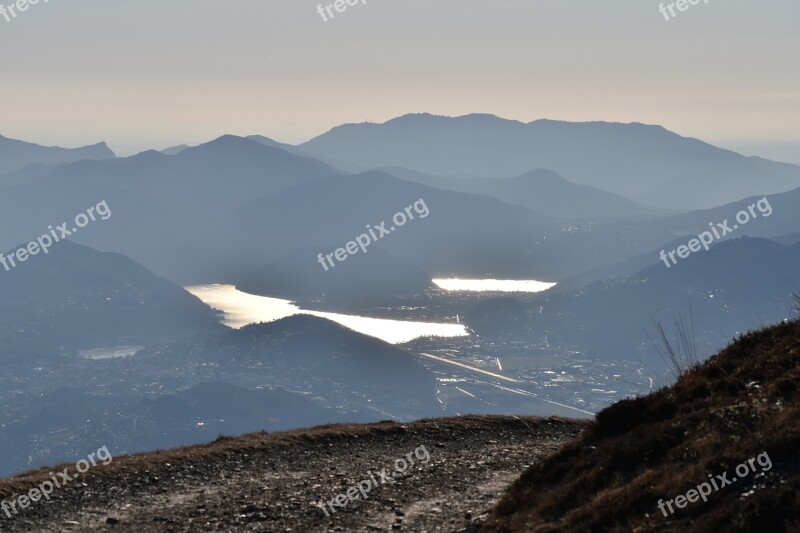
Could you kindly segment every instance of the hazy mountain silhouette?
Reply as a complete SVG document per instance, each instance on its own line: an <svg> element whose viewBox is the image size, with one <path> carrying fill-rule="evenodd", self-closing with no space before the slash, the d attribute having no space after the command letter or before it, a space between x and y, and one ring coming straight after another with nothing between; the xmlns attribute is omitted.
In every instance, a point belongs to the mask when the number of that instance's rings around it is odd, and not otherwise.
<svg viewBox="0 0 800 533"><path fill-rule="evenodd" d="M321 252L333 242L342 246L384 221L388 234L377 241L379 247L423 269L434 277L454 272L477 275L493 272L499 275L538 275L545 278L556 273L565 264L557 258L542 256L532 257L528 250L547 234L559 231L558 222L519 206L513 206L485 196L441 190L398 179L381 172L374 171L357 175L337 176L304 183L246 205L199 237L197 241L172 253L182 262L169 270L176 276L192 274L194 279L177 278L183 283L227 280L242 281L253 273L253 265L263 265L282 258L303 245L314 246ZM391 233L393 215L421 199L426 203L430 214L425 218L415 212L415 218ZM335 268L344 270L351 264L346 261Z"/></svg>
<svg viewBox="0 0 800 533"><path fill-rule="evenodd" d="M662 262L655 262L631 276L600 281L574 291L545 293L528 307L528 319L518 323L518 329L526 327L535 332L545 332L552 343L563 341L582 347L588 356L609 360L636 359L641 356L645 329L652 330L652 318L660 321L669 329L676 315L692 310L699 349L709 355L739 333L791 317L792 294L800 284L800 244L785 246L766 239L744 237L719 243L707 251L694 253L669 268ZM492 308L485 304L466 314L466 323L479 333L506 329L510 327L492 319ZM656 354L645 346L645 353Z"/></svg>
<svg viewBox="0 0 800 533"><path fill-rule="evenodd" d="M219 325L216 313L198 299L173 283L157 277L135 262L117 253L104 253L67 241L62 241L53 246L47 255L40 253L8 271L0 267L0 358L34 361L37 357L57 353L74 355L77 350L120 345L135 345L199 334L205 335L226 329Z"/></svg>
<svg viewBox="0 0 800 533"><path fill-rule="evenodd" d="M318 253L327 255L345 244L338 243L318 248L304 247L275 262L268 265L237 285L238 289L248 293L288 299L312 299L330 302L354 301L420 293L432 286L431 276L412 264L382 250L375 245L367 248L366 254L359 249L355 255L349 255L343 263L332 257L334 267L323 257L326 270L318 260Z"/></svg>
<svg viewBox="0 0 800 533"><path fill-rule="evenodd" d="M783 193L767 195L767 200L773 212L766 216L754 207L757 218L750 216L750 220L745 224L738 224L738 228L730 236L738 236L744 234L769 238L783 235L790 231L800 228L800 187ZM697 234L708 229L708 224L721 222L727 219L731 227L738 222L734 219L740 210L747 210L749 205L756 204L765 195L758 195L745 198L715 208L700 210L668 217L644 227L664 228L673 235L680 234Z"/></svg>
<svg viewBox="0 0 800 533"><path fill-rule="evenodd" d="M105 142L79 148L69 149L58 147L48 147L0 136L0 174L16 171L30 164L53 164L73 162L85 159L101 160L116 158L114 152L109 149Z"/></svg>
<svg viewBox="0 0 800 533"><path fill-rule="evenodd" d="M666 215L665 211L633 202L624 197L589 186L572 183L554 172L544 169L537 169L514 178L484 178L462 179L437 177L406 169L384 167L383 171L409 181L414 181L438 188L485 195L499 199L510 204L521 205L537 212L556 218L583 219L620 219L636 217L654 217L658 215Z"/></svg>
<svg viewBox="0 0 800 533"><path fill-rule="evenodd" d="M299 147L276 141L262 135L251 135L246 138L265 145L282 149L291 153L304 157L313 157ZM350 173L356 173L365 171L365 168L350 162L344 161L334 157L320 157L318 159L343 172Z"/></svg>
<svg viewBox="0 0 800 533"><path fill-rule="evenodd" d="M161 150L161 153L168 155L176 155L190 147L184 144L174 146Z"/></svg>
<svg viewBox="0 0 800 533"><path fill-rule="evenodd" d="M574 123L539 119L527 124L490 115L475 114L459 117L446 117L412 113L381 124L366 123L341 125L301 145L304 151L318 157L338 157L368 168L402 167L436 175L518 176L535 168L547 168L573 182L600 188L655 207L675 209L694 209L714 206L751 195L782 192L800 185L800 166L778 164L720 149L696 139L682 137L659 126L597 122Z"/></svg>
<svg viewBox="0 0 800 533"><path fill-rule="evenodd" d="M559 281L576 288L585 282L630 275L656 260L661 250L670 251L709 230L709 225L726 222L732 231L725 235L719 232L722 240L747 236L775 239L800 226L800 188L786 192L767 196L768 206L762 203L764 213L757 207L753 208L757 217L749 216L751 220L735 229L737 213L762 200L763 196L750 197L718 207L675 215L653 220L631 220L596 223L578 230L556 234L541 242L531 252L536 254L564 259L571 258L570 266L583 265L583 269L577 272L567 267L561 271ZM556 287L554 291L561 291L564 287Z"/></svg>
<svg viewBox="0 0 800 533"><path fill-rule="evenodd" d="M97 248L119 251L141 262L150 257L146 264L151 269L172 254L174 245L189 241L246 202L275 193L293 184L338 173L334 169L316 160L301 157L242 138L225 136L211 142L168 156L155 151L144 152L128 158L105 161L84 161L52 168L6 186L0 185L0 210L15 223L0 227L0 242L8 246L35 238L51 224L72 220L74 216L105 199L113 214L109 220L93 223L73 238Z"/></svg>
<svg viewBox="0 0 800 533"><path fill-rule="evenodd" d="M277 141L262 135L250 135L245 137L246 138L253 141L270 147L277 148L305 157L310 157L300 149L292 145Z"/></svg>

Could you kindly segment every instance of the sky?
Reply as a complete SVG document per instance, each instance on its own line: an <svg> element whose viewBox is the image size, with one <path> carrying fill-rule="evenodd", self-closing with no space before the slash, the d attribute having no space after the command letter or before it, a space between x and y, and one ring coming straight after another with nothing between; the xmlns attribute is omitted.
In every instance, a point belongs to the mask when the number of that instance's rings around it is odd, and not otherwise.
<svg viewBox="0 0 800 533"><path fill-rule="evenodd" d="M76 146L105 141L120 155L185 143L198 144L224 134L261 134L283 142L299 143L342 123L387 120L413 111L456 116L480 111L526 122L541 118L577 121L601 120L660 124L678 133L754 153L772 151L800 163L800 71L798 67L800 3L796 0L702 0L667 21L654 0L365 0L324 22L314 0L42 0L8 22L0 14L0 95L0 134L47 145Z"/></svg>

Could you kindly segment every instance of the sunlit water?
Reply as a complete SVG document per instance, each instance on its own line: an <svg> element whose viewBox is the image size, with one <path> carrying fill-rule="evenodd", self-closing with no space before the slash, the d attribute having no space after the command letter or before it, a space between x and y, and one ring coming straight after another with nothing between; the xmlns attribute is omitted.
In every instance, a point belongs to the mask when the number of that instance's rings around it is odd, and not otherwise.
<svg viewBox="0 0 800 533"><path fill-rule="evenodd" d="M534 293L546 290L556 285L556 283L552 283L533 280L506 280L484 279L477 280L471 279L450 278L448 279L434 279L433 282L441 288L450 291L493 292L523 292Z"/></svg>
<svg viewBox="0 0 800 533"><path fill-rule="evenodd" d="M185 287L188 291L213 308L220 310L224 313L223 323L229 327L240 328L250 324L273 321L296 314L307 314L329 319L358 332L375 337L391 343L403 343L422 337L434 336L441 337L457 337L469 335L464 325L456 324L448 324L382 319L315 311L304 310L287 300L248 294L237 290L233 285L214 284Z"/></svg>
<svg viewBox="0 0 800 533"><path fill-rule="evenodd" d="M83 358L97 360L109 359L132 356L145 347L143 346L119 346L115 347L105 347L79 351L79 356Z"/></svg>

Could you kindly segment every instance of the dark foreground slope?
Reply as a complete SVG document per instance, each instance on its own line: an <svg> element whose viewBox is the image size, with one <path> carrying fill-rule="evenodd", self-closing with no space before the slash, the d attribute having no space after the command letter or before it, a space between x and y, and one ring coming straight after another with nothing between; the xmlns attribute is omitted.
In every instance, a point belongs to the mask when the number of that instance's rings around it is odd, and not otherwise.
<svg viewBox="0 0 800 533"><path fill-rule="evenodd" d="M621 401L598 414L596 424L579 439L549 459L531 466L507 493L482 531L721 531L800 532L800 395L797 390L800 377L800 322L794 321L744 336L703 365L683 376L676 385L643 398ZM666 518L656 505L660 499L671 500L710 479L723 474L733 482L708 496L708 502L689 503ZM736 467L765 452L773 467L757 462L748 475L736 474Z"/></svg>
<svg viewBox="0 0 800 533"><path fill-rule="evenodd" d="M465 417L456 419L427 420L403 425L389 422L367 425L338 425L278 434L258 433L234 439L225 438L208 445L149 454L116 458L106 466L99 464L64 488L56 489L50 501L40 500L18 515L0 514L0 531L71 531L108 530L146 532L155 531L276 531L314 532L339 531L473 531L521 469L551 454L578 435L586 423L555 419L492 417ZM369 491L367 500L359 498L328 517L313 503L334 497L372 475L380 482L379 472L386 467L387 482ZM44 469L0 483L0 500L26 492L48 478L49 469ZM394 476L395 461L411 453L417 464Z"/></svg>

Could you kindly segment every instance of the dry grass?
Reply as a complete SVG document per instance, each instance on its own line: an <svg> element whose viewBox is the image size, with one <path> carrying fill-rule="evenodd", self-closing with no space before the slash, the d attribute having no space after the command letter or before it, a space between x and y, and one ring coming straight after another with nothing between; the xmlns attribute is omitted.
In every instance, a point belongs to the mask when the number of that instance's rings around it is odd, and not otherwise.
<svg viewBox="0 0 800 533"><path fill-rule="evenodd" d="M703 365L687 371L675 385L642 398L622 401L600 412L593 427L561 452L525 472L496 508L484 531L757 531L761 532L800 531L800 400L800 322L795 321L744 336ZM705 481L709 473L720 474L767 450L774 466L769 472L751 475L711 495L708 502L691 503L666 519L656 506L659 499L672 499Z"/></svg>

